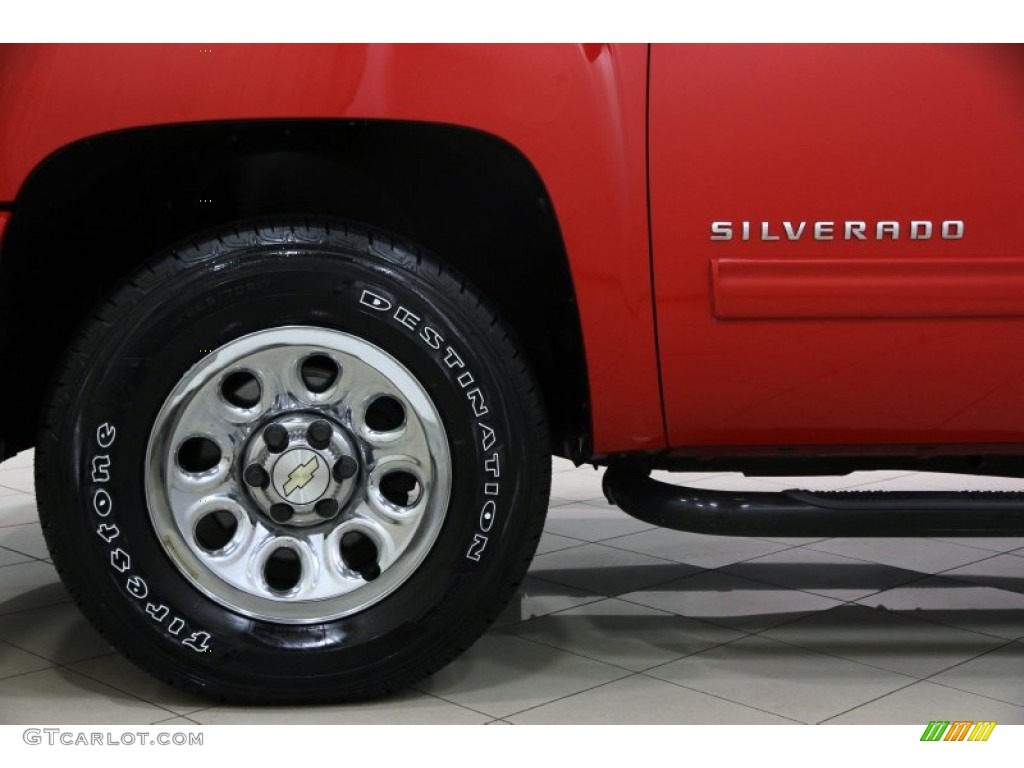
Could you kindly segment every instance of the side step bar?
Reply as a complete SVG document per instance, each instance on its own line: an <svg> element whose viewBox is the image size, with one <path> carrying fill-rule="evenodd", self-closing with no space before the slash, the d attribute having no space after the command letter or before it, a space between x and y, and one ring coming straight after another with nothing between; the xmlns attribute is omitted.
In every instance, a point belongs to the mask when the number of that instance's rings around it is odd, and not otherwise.
<svg viewBox="0 0 1024 768"><path fill-rule="evenodd" d="M656 526L692 532L721 535L819 537L1024 536L1024 492L819 492L793 489L779 492L751 492L696 489L663 483L628 465L613 465L604 472L603 487L606 498L632 516Z"/></svg>

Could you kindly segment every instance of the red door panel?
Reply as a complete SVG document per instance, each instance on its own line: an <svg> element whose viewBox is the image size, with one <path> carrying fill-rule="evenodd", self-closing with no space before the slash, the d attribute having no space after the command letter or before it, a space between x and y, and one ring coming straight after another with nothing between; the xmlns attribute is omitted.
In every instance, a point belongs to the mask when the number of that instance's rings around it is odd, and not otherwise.
<svg viewBox="0 0 1024 768"><path fill-rule="evenodd" d="M654 46L652 50L650 97L650 157L653 249L660 353L669 441L673 447L982 444L1024 443L1024 290L1024 139L1024 48L1013 46Z"/></svg>

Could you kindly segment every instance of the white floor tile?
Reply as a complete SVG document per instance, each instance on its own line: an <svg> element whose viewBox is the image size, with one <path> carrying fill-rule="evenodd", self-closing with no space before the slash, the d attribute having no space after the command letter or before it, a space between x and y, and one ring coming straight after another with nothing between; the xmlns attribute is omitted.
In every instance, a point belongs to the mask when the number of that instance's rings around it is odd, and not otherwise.
<svg viewBox="0 0 1024 768"><path fill-rule="evenodd" d="M1014 537L967 537L945 538L937 537L936 540L959 544L965 546L970 546L992 551L1007 553L1024 547L1024 538Z"/></svg>
<svg viewBox="0 0 1024 768"><path fill-rule="evenodd" d="M854 489L862 486L888 482L904 477L911 473L901 470L880 470L876 471L861 471L839 476L778 476L758 478L763 481L781 486L785 489L818 490L825 491Z"/></svg>
<svg viewBox="0 0 1024 768"><path fill-rule="evenodd" d="M942 573L943 577L967 581L992 587L1016 592L1024 593L1024 560L1013 555L1003 554Z"/></svg>
<svg viewBox="0 0 1024 768"><path fill-rule="evenodd" d="M980 560L989 556L982 550L949 542L919 538L836 538L808 545L812 549L919 572L923 574L933 574Z"/></svg>
<svg viewBox="0 0 1024 768"><path fill-rule="evenodd" d="M860 490L921 491L959 491L963 490L982 491L1024 491L1024 479L947 473L916 472L865 486Z"/></svg>
<svg viewBox="0 0 1024 768"><path fill-rule="evenodd" d="M166 717L171 713L64 668L55 668L0 680L0 722L7 724L148 724Z"/></svg>
<svg viewBox="0 0 1024 768"><path fill-rule="evenodd" d="M716 478L736 478L736 473L718 472L675 472L663 470L655 470L650 473L650 477L657 481L673 485L682 486L690 486L694 483Z"/></svg>
<svg viewBox="0 0 1024 768"><path fill-rule="evenodd" d="M6 614L12 614L29 609L66 602L70 599L55 570L51 564L35 561L29 561L4 567L0 574L0 626L7 623Z"/></svg>
<svg viewBox="0 0 1024 768"><path fill-rule="evenodd" d="M651 585L675 579L698 572L698 568L646 555L598 544L588 544L582 546L555 552L535 558L530 572L533 576L557 583L567 584L594 595L611 597Z"/></svg>
<svg viewBox="0 0 1024 768"><path fill-rule="evenodd" d="M724 567L721 571L734 575L779 585L787 588L809 592L845 601L853 600L921 578L919 573L875 563L871 563L802 547L797 547Z"/></svg>
<svg viewBox="0 0 1024 768"><path fill-rule="evenodd" d="M556 456L552 458L552 473L556 473L570 471L574 471L578 468L570 460Z"/></svg>
<svg viewBox="0 0 1024 768"><path fill-rule="evenodd" d="M1006 642L999 638L918 620L905 615L858 605L845 605L762 633L764 637L919 678L924 678L992 650Z"/></svg>
<svg viewBox="0 0 1024 768"><path fill-rule="evenodd" d="M35 671L54 666L53 662L48 661L36 655L15 647L0 640L0 679Z"/></svg>
<svg viewBox="0 0 1024 768"><path fill-rule="evenodd" d="M914 682L912 678L758 637L751 637L656 668L646 674L802 722L816 723Z"/></svg>
<svg viewBox="0 0 1024 768"><path fill-rule="evenodd" d="M550 512L551 509L569 504L580 503L571 499L562 498L554 495L550 495L548 506Z"/></svg>
<svg viewBox="0 0 1024 768"><path fill-rule="evenodd" d="M74 671L163 708L173 713L182 715L210 706L208 701L186 693L162 682L140 669L118 654L110 654L73 664L68 667Z"/></svg>
<svg viewBox="0 0 1024 768"><path fill-rule="evenodd" d="M0 568L11 565L28 562L32 562L33 558L23 554L1 547L0 548ZM3 571L0 571L0 580L2 580Z"/></svg>
<svg viewBox="0 0 1024 768"><path fill-rule="evenodd" d="M522 583L518 592L496 621L494 626L499 628L511 626L527 620L580 605L600 600L601 596L565 585L559 584L528 576Z"/></svg>
<svg viewBox="0 0 1024 768"><path fill-rule="evenodd" d="M553 614L524 623L511 630L515 635L634 671L640 671L740 638L743 634L728 629L615 599L609 599Z"/></svg>
<svg viewBox="0 0 1024 768"><path fill-rule="evenodd" d="M794 721L649 677L635 675L509 717L514 724L566 724L576 725L591 724L675 724L679 725L720 724L773 725L794 724Z"/></svg>
<svg viewBox="0 0 1024 768"><path fill-rule="evenodd" d="M554 474L552 480L551 496L578 501L604 497L601 484L604 471L596 471L587 465L574 471Z"/></svg>
<svg viewBox="0 0 1024 768"><path fill-rule="evenodd" d="M722 625L744 632L756 632L840 605L840 602L824 596L780 588L719 572L708 572L655 587L623 595L622 599L689 617Z"/></svg>
<svg viewBox="0 0 1024 768"><path fill-rule="evenodd" d="M539 555L574 547L585 543L577 539L558 535L545 531L542 535L535 554Z"/></svg>
<svg viewBox="0 0 1024 768"><path fill-rule="evenodd" d="M653 529L655 527L627 515L616 507L602 507L580 502L573 502L549 509L545 530L552 533L592 542L597 542L611 538Z"/></svg>
<svg viewBox="0 0 1024 768"><path fill-rule="evenodd" d="M34 486L33 469L25 467L19 468L0 470L0 486L13 490L31 494L34 493Z"/></svg>
<svg viewBox="0 0 1024 768"><path fill-rule="evenodd" d="M1003 725L1024 725L1024 708L925 681L915 684L853 709L829 720L827 724L902 725L919 725L922 733L931 720L947 720L970 719L975 721L991 720Z"/></svg>
<svg viewBox="0 0 1024 768"><path fill-rule="evenodd" d="M749 477L738 473L726 473L705 478L697 479L685 484L689 487L703 489L754 492L777 492L791 486L775 482L778 478Z"/></svg>
<svg viewBox="0 0 1024 768"><path fill-rule="evenodd" d="M212 723L504 723L503 717L518 723L763 723L821 719L845 706L846 710L831 722L925 723L937 717L969 717L1024 724L1024 688L1020 675L1022 642L988 653L993 644L1024 637L1024 538L910 539L750 539L696 535L656 529L604 502L599 472L556 459L553 499L535 567L498 625L517 636L495 633L424 685L450 701L412 690L382 702L332 707L248 708L210 705L161 684L116 655L70 602L51 565L28 558L49 558L39 528L32 483L32 452L26 452L0 467L0 722L87 722L193 724L191 716ZM816 487L883 489L1010 488L1003 482L893 472L826 479ZM656 473L659 478L682 485L763 490L815 486L811 478L749 478L723 473ZM837 606L829 598L887 606L888 612ZM888 694L909 678L894 673L938 676ZM949 576L907 581L950 568ZM724 567L725 574L700 574L698 569ZM765 632L758 638L743 638L741 630ZM5 716L15 701L20 715ZM670 583L692 581L687 590ZM647 668L651 676L630 674Z"/></svg>
<svg viewBox="0 0 1024 768"><path fill-rule="evenodd" d="M49 554L38 522L0 528L0 546L38 559L48 558Z"/></svg>
<svg viewBox="0 0 1024 768"><path fill-rule="evenodd" d="M754 538L784 545L788 547L799 547L825 540L829 537L797 537L775 536L759 536Z"/></svg>
<svg viewBox="0 0 1024 768"><path fill-rule="evenodd" d="M38 514L34 496L11 490L4 494L4 489L0 488L0 528L38 522Z"/></svg>
<svg viewBox="0 0 1024 768"><path fill-rule="evenodd" d="M464 655L417 687L446 700L492 716L500 718L553 701L628 675L625 670L515 637L492 633L485 636Z"/></svg>
<svg viewBox="0 0 1024 768"><path fill-rule="evenodd" d="M215 706L189 715L189 719L204 725L269 725L282 724L325 725L329 724L344 725L431 725L446 724L461 725L482 724L491 719L487 716L423 693L410 690L387 698L371 702L318 706L270 707Z"/></svg>
<svg viewBox="0 0 1024 768"><path fill-rule="evenodd" d="M610 546L661 558L685 563L702 568L717 568L734 563L755 558L786 549L786 545L753 538L706 535L659 529L651 530L615 539L606 543Z"/></svg>
<svg viewBox="0 0 1024 768"><path fill-rule="evenodd" d="M22 451L4 462L0 463L0 472L11 469L32 468L34 464L34 449L30 449Z"/></svg>
<svg viewBox="0 0 1024 768"><path fill-rule="evenodd" d="M67 664L93 657L111 653L113 649L91 626L73 603L65 603L60 605L24 611L6 616L0 617L0 639L13 645L60 664Z"/></svg>
<svg viewBox="0 0 1024 768"><path fill-rule="evenodd" d="M986 696L1019 706L1024 707L1024 643L1016 642L959 665L932 678L933 682L980 695Z"/></svg>
<svg viewBox="0 0 1024 768"><path fill-rule="evenodd" d="M921 581L864 598L857 601L862 604L899 612L910 616L1008 639L1024 638L1024 595L1017 593L940 577L930 577Z"/></svg>

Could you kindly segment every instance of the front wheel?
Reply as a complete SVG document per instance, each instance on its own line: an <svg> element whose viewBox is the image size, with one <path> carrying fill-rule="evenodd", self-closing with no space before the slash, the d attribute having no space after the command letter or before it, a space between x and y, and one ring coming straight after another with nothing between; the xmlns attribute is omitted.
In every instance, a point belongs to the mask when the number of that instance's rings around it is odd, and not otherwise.
<svg viewBox="0 0 1024 768"><path fill-rule="evenodd" d="M475 640L509 600L527 567L542 528L550 480L547 427L535 382L509 332L458 275L412 246L334 221L259 224L212 233L163 254L123 284L87 322L56 380L38 442L36 465L40 512L55 565L87 616L116 647L157 676L194 692L236 701L314 701L365 698L405 686L445 665Z"/></svg>

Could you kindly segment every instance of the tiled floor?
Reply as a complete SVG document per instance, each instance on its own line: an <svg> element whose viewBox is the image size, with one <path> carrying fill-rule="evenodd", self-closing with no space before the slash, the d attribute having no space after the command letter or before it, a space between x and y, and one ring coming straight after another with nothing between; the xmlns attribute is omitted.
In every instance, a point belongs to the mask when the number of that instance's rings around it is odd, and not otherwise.
<svg viewBox="0 0 1024 768"><path fill-rule="evenodd" d="M358 705L278 709L214 706L157 683L114 655L71 605L47 557L37 521L31 482L31 453L0 465L0 723L718 723L741 724L849 723L923 724L933 719L987 719L1024 725L1024 539L764 539L703 536L654 529L609 507L600 496L600 473L557 460L549 520L538 555L519 596L487 635L464 656L420 686L388 700ZM710 487L739 484L760 489L811 485L887 489L1024 488L1024 482L886 472L820 480L743 479L732 475L675 476L675 481Z"/></svg>

